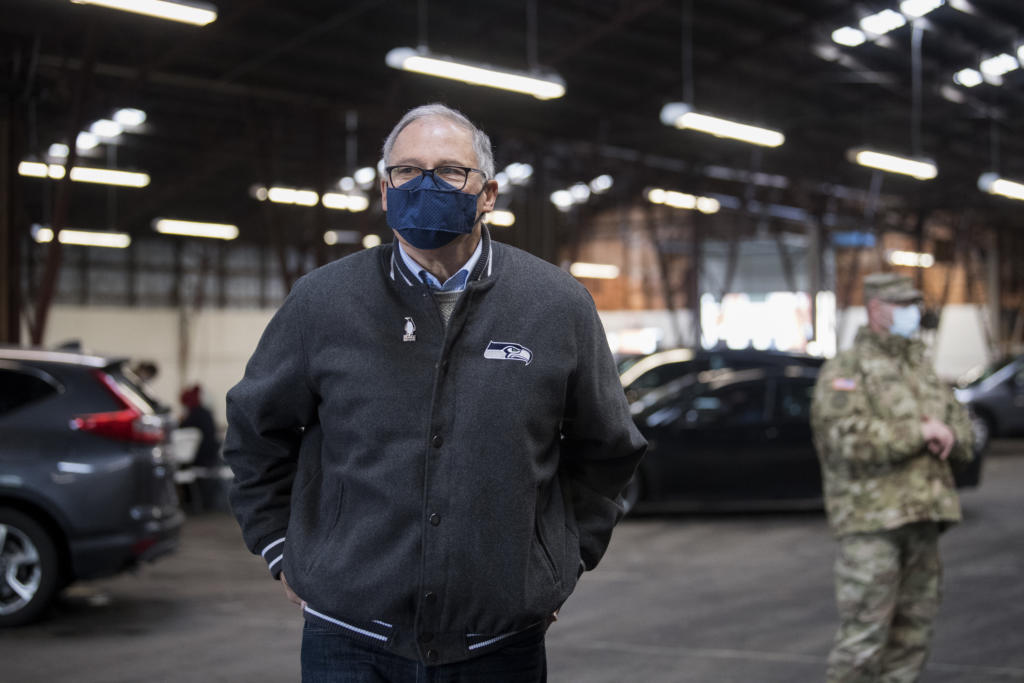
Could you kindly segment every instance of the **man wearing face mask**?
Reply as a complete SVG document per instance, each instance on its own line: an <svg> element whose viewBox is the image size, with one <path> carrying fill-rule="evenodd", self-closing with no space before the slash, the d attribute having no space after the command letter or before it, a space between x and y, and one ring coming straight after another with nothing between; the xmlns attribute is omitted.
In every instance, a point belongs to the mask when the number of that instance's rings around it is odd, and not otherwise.
<svg viewBox="0 0 1024 683"><path fill-rule="evenodd" d="M812 406L812 429L823 476L827 518L839 544L835 568L836 598L841 622L829 659L827 682L909 682L917 680L925 662L934 618L939 607L941 566L938 551L938 534L962 518L950 464L965 464L973 458L970 423L966 411L935 373L921 341L916 339L921 317L921 293L912 286L910 278L892 273L875 273L864 278L864 297L869 323L858 331L853 347L825 363L816 384Z"/></svg>
<svg viewBox="0 0 1024 683"><path fill-rule="evenodd" d="M301 278L266 330L239 383L228 393L228 432L223 454L236 475L230 497L249 549L263 557L305 619L301 657L303 682L416 680L532 682L546 680L544 633L582 573L598 564L622 511L617 501L647 445L633 425L597 311L587 291L563 270L491 239L482 217L494 207L497 191L490 140L461 113L437 104L415 108L400 120L384 143L381 198L395 242L340 259Z"/></svg>

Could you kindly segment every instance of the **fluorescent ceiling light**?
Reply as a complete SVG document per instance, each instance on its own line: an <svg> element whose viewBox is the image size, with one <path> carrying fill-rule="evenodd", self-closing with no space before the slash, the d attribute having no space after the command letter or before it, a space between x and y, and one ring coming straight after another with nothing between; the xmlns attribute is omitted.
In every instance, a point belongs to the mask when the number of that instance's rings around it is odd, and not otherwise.
<svg viewBox="0 0 1024 683"><path fill-rule="evenodd" d="M614 180L612 176L605 174L593 178L589 184L590 190L596 194L601 194L608 191L613 185Z"/></svg>
<svg viewBox="0 0 1024 683"><path fill-rule="evenodd" d="M606 264L601 264L581 262L575 262L570 265L569 273L578 278L613 279L619 277L619 270L618 266Z"/></svg>
<svg viewBox="0 0 1024 683"><path fill-rule="evenodd" d="M112 248L127 248L131 242L130 236L125 233L77 230L73 229L62 229L58 236L58 241L63 244ZM33 238L40 243L47 243L53 240L53 229L42 227L36 227L33 231Z"/></svg>
<svg viewBox="0 0 1024 683"><path fill-rule="evenodd" d="M849 26L844 26L832 32L831 37L834 42L838 44L851 47L855 47L861 45L866 41L866 37L863 31Z"/></svg>
<svg viewBox="0 0 1024 683"><path fill-rule="evenodd" d="M693 129L716 136L734 139L762 146L777 147L784 143L786 137L780 132L694 112L690 106L684 103L668 103L662 108L660 118L663 123L681 129Z"/></svg>
<svg viewBox="0 0 1024 683"><path fill-rule="evenodd" d="M57 164L48 164L41 162L21 161L18 166L18 173L23 176L30 177L59 179L64 177L65 173L65 166Z"/></svg>
<svg viewBox="0 0 1024 683"><path fill-rule="evenodd" d="M185 23L202 26L213 22L217 17L217 11L215 7L206 3L163 0L70 0L75 4L90 4Z"/></svg>
<svg viewBox="0 0 1024 683"><path fill-rule="evenodd" d="M589 198L591 194L591 190L587 184L580 182L581 183L576 183L569 188L568 191L574 202L579 203L585 203Z"/></svg>
<svg viewBox="0 0 1024 683"><path fill-rule="evenodd" d="M509 227L515 224L515 216L513 212L506 210L494 210L487 214L486 222L492 225L500 227Z"/></svg>
<svg viewBox="0 0 1024 683"><path fill-rule="evenodd" d="M314 206L320 201L320 197L316 192L309 190L301 190L293 188L279 187L270 187L266 193L266 198L275 203L294 204L305 206Z"/></svg>
<svg viewBox="0 0 1024 683"><path fill-rule="evenodd" d="M147 186L150 182L150 177L147 173L83 167L72 167L70 177L72 181L141 188Z"/></svg>
<svg viewBox="0 0 1024 683"><path fill-rule="evenodd" d="M364 167L354 171L353 178L356 183L362 186L367 186L373 183L376 177L376 169L372 167Z"/></svg>
<svg viewBox="0 0 1024 683"><path fill-rule="evenodd" d="M1017 55L1019 62L1024 63L1024 44L1021 44L1017 49Z"/></svg>
<svg viewBox="0 0 1024 683"><path fill-rule="evenodd" d="M550 200L559 210L566 211L575 203L572 194L567 190L560 190L553 192L550 196Z"/></svg>
<svg viewBox="0 0 1024 683"><path fill-rule="evenodd" d="M893 250L887 251L887 260L891 265L926 268L932 267L935 262L934 255L927 253L921 253L909 251Z"/></svg>
<svg viewBox="0 0 1024 683"><path fill-rule="evenodd" d="M147 117L146 113L140 109L132 108L123 108L114 113L113 120L125 128L134 128L140 126L146 121Z"/></svg>
<svg viewBox="0 0 1024 683"><path fill-rule="evenodd" d="M508 182L514 185L525 185L533 175L533 168L531 164L515 162L510 164L504 169Z"/></svg>
<svg viewBox="0 0 1024 683"><path fill-rule="evenodd" d="M979 189L994 195L1000 195L1010 198L1024 201L1024 183L1017 182L1002 178L996 173L983 173L978 180Z"/></svg>
<svg viewBox="0 0 1024 683"><path fill-rule="evenodd" d="M998 77L1016 69L1020 66L1017 59L1011 55L1003 53L996 56L983 60L980 64L979 70L986 76L994 77Z"/></svg>
<svg viewBox="0 0 1024 683"><path fill-rule="evenodd" d="M54 143L49 146L47 154L51 157L58 158L66 158L70 152L69 146L62 143Z"/></svg>
<svg viewBox="0 0 1024 683"><path fill-rule="evenodd" d="M953 77L954 82L964 87L971 88L981 84L984 80L982 74L977 70L970 68L965 68L955 73Z"/></svg>
<svg viewBox="0 0 1024 683"><path fill-rule="evenodd" d="M565 85L561 78L552 74L548 75L532 74L501 69L483 65L473 65L459 62L447 57L434 56L425 50L418 50L406 47L399 47L389 51L386 56L386 65L399 69L460 81L471 84L497 88L528 94L543 100L561 97L565 92Z"/></svg>
<svg viewBox="0 0 1024 683"><path fill-rule="evenodd" d="M226 224L203 222L197 222L184 220L161 218L154 221L154 228L158 233L166 234L227 240L236 239L239 233L238 227L231 224Z"/></svg>
<svg viewBox="0 0 1024 683"><path fill-rule="evenodd" d="M937 177L937 168L933 161L926 159L916 159L883 153L870 150L855 149L848 152L848 157L856 163L867 167L894 173L908 175L920 180L927 180Z"/></svg>
<svg viewBox="0 0 1024 683"><path fill-rule="evenodd" d="M321 199L322 204L327 208L339 210L347 210L353 212L359 212L367 209L369 205L369 201L366 197L359 195L353 195L337 193L324 193Z"/></svg>
<svg viewBox="0 0 1024 683"><path fill-rule="evenodd" d="M861 28L867 33L879 36L906 25L906 19L901 13L888 9L875 14L864 17L859 23Z"/></svg>
<svg viewBox="0 0 1024 683"><path fill-rule="evenodd" d="M118 123L112 120L106 119L100 119L90 125L89 131L100 138L107 139L113 139L119 137L124 131L123 127Z"/></svg>
<svg viewBox="0 0 1024 683"><path fill-rule="evenodd" d="M83 182L141 188L147 186L150 181L150 177L147 173L75 166L71 169L70 180L77 182ZM63 178L66 172L64 166L56 164L46 164L41 162L21 161L18 167L19 174L24 176L57 179Z"/></svg>
<svg viewBox="0 0 1024 683"><path fill-rule="evenodd" d="M927 14L945 4L945 0L904 0L900 5L900 11L909 18L918 18Z"/></svg>
<svg viewBox="0 0 1024 683"><path fill-rule="evenodd" d="M664 205L673 208L692 210L697 210L702 213L709 214L717 213L722 206L716 198L699 196L660 188L654 188L647 191L646 196L651 203Z"/></svg>
<svg viewBox="0 0 1024 683"><path fill-rule="evenodd" d="M362 244L364 248L369 249L381 245L381 239L378 235L372 234L367 234L362 240Z"/></svg>
<svg viewBox="0 0 1024 683"><path fill-rule="evenodd" d="M83 131L78 134L76 138L76 148L80 150L89 150L98 146L100 141L97 135Z"/></svg>

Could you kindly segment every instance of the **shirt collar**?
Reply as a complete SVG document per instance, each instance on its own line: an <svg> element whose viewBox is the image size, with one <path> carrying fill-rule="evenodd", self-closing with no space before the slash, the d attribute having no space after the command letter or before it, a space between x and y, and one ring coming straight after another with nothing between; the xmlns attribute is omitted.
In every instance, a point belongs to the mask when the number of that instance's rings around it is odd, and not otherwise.
<svg viewBox="0 0 1024 683"><path fill-rule="evenodd" d="M462 291L465 287L469 277L481 255L484 240L480 239L473 253L461 269L454 274L442 284L437 278L409 256L400 243L396 238L395 243L402 260L409 272L417 274L420 279L432 289L444 291Z"/></svg>

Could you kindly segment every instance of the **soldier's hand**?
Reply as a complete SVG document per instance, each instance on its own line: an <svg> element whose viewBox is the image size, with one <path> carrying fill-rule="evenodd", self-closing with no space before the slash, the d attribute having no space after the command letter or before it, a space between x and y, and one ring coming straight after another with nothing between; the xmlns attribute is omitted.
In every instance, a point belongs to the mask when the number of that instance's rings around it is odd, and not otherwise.
<svg viewBox="0 0 1024 683"><path fill-rule="evenodd" d="M297 594L293 592L289 585L283 572L280 575L281 584L288 599L293 603L301 607L304 607L306 603Z"/></svg>
<svg viewBox="0 0 1024 683"><path fill-rule="evenodd" d="M947 460L955 442L955 436L951 428L941 421L928 417L923 420L921 425L922 435L926 443L929 452L936 456L941 460Z"/></svg>

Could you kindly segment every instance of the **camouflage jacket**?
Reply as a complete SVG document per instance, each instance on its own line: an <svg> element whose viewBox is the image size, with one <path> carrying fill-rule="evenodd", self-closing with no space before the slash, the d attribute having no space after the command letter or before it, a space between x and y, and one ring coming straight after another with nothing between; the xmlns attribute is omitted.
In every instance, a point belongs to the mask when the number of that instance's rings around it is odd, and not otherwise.
<svg viewBox="0 0 1024 683"><path fill-rule="evenodd" d="M864 327L859 330L853 347L823 364L814 392L811 415L814 440L823 476L826 509L832 530L837 536L896 528L914 521L958 522L961 515L950 464L967 463L973 458L972 435L968 413L935 373L925 354L924 343L892 335L881 336ZM946 463L929 453L921 434L922 419L931 416L952 427L957 441Z"/></svg>

